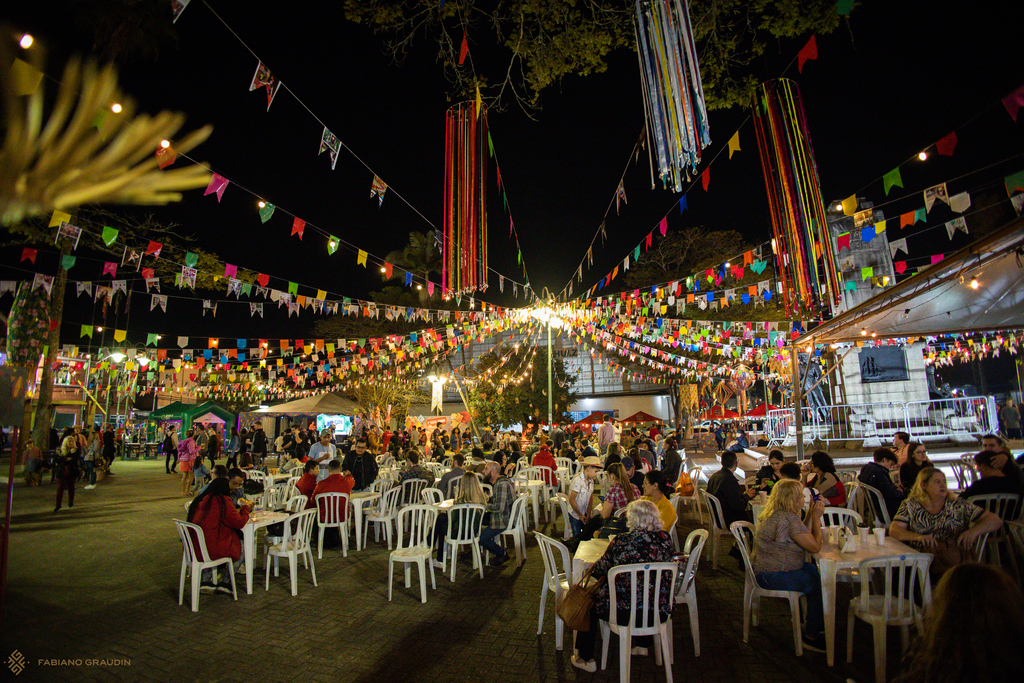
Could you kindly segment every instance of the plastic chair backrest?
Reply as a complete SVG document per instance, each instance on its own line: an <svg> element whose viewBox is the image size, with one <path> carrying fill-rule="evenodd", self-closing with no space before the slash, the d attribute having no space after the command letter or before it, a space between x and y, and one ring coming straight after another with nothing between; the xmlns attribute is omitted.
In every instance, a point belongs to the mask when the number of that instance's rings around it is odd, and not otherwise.
<svg viewBox="0 0 1024 683"><path fill-rule="evenodd" d="M752 566L751 552L756 530L752 523L744 521L735 521L730 526L730 530L737 542L737 546L740 550L744 563L747 579L757 585Z"/></svg>
<svg viewBox="0 0 1024 683"><path fill-rule="evenodd" d="M318 519L321 525L338 525L344 523L347 519L347 513L349 502L349 494L338 492L328 492L317 495L315 499L316 507L319 513Z"/></svg>
<svg viewBox="0 0 1024 683"><path fill-rule="evenodd" d="M258 482L262 484L266 487L267 485L267 477L265 473L259 470L254 469L247 472L247 479Z"/></svg>
<svg viewBox="0 0 1024 683"><path fill-rule="evenodd" d="M693 583L701 555L710 533L704 529L697 529L689 533L686 539L683 548L683 553L689 555L684 573L681 579L681 587L677 587L677 593L684 595L688 593ZM696 548L693 547L696 542Z"/></svg>
<svg viewBox="0 0 1024 683"><path fill-rule="evenodd" d="M393 481L385 478L386 479L378 479L371 483L368 489L372 492L383 494L393 486Z"/></svg>
<svg viewBox="0 0 1024 683"><path fill-rule="evenodd" d="M1019 508L1020 497L1018 494L1002 493L976 495L966 499L968 501L987 511L995 514L1001 519L1005 521L1015 521Z"/></svg>
<svg viewBox="0 0 1024 683"><path fill-rule="evenodd" d="M443 494L440 489L432 487L427 487L420 493L424 504L429 505L442 503L444 499Z"/></svg>
<svg viewBox="0 0 1024 683"><path fill-rule="evenodd" d="M878 522L882 521L884 527L888 528L891 522L886 504L880 490L861 482L858 488L863 492L862 495L866 496L867 503L875 518L875 527L879 526Z"/></svg>
<svg viewBox="0 0 1024 683"><path fill-rule="evenodd" d="M660 623L658 612L663 582L668 581L668 594L671 603L674 595L678 566L675 562L653 562L637 564L620 565L610 569L607 576L610 605L618 605L616 591L620 588L618 578L624 575L628 582L631 607L629 611L631 618L631 633L635 635L655 634ZM609 623L618 627L618 609L610 610ZM636 604L639 596L640 604Z"/></svg>
<svg viewBox="0 0 1024 683"><path fill-rule="evenodd" d="M428 482L424 479L406 479L401 486L401 504L413 504L421 500L422 491L427 487Z"/></svg>
<svg viewBox="0 0 1024 683"><path fill-rule="evenodd" d="M435 507L428 505L409 505L399 510L397 527L398 531L397 548L418 548L431 549L433 540L434 528L438 512Z"/></svg>
<svg viewBox="0 0 1024 683"><path fill-rule="evenodd" d="M957 484L957 488L962 490L968 487L967 478L965 472L965 465L961 462L953 462L949 464Z"/></svg>
<svg viewBox="0 0 1024 683"><path fill-rule="evenodd" d="M700 466L695 466L688 471L688 475L694 486L694 492L693 496L687 496L690 497L697 497L697 492L699 488L699 482L703 468Z"/></svg>
<svg viewBox="0 0 1024 683"><path fill-rule="evenodd" d="M175 519L174 522L180 538L186 551L187 557L189 562L203 562L208 561L209 555L205 542L204 530L199 525L180 520Z"/></svg>
<svg viewBox="0 0 1024 683"><path fill-rule="evenodd" d="M915 617L919 610L926 611L931 603L931 585L929 575L929 568L934 555L921 553L913 553L876 557L862 561L859 565L861 609L870 603L872 579L872 570L879 569L885 583L884 591L875 596L883 598L883 613L887 620L908 620ZM923 606L919 609L912 597L915 584L923 597Z"/></svg>
<svg viewBox="0 0 1024 683"><path fill-rule="evenodd" d="M481 483L481 487L485 494L490 498L493 494L493 489L491 485L486 483Z"/></svg>
<svg viewBox="0 0 1024 683"><path fill-rule="evenodd" d="M291 513L295 513L304 509L308 501L308 497L300 494L300 495L293 496L286 501L284 505L285 510Z"/></svg>
<svg viewBox="0 0 1024 683"><path fill-rule="evenodd" d="M287 544L291 541L295 542L294 551L299 552L305 550L308 546L311 531L316 519L317 509L310 509L289 515L283 522L284 530L283 544Z"/></svg>
<svg viewBox="0 0 1024 683"><path fill-rule="evenodd" d="M572 466L572 459L565 457L558 457L554 459L559 471L560 470L571 470Z"/></svg>
<svg viewBox="0 0 1024 683"><path fill-rule="evenodd" d="M833 527L846 527L850 529L854 529L863 522L861 515L854 511L843 507L825 507L820 525L824 528Z"/></svg>
<svg viewBox="0 0 1024 683"><path fill-rule="evenodd" d="M448 499L453 499L457 497L460 486L460 477L454 477L448 481L447 489L448 487L447 496Z"/></svg>
<svg viewBox="0 0 1024 683"><path fill-rule="evenodd" d="M724 515L722 511L721 504L717 497L707 492L706 490L700 489L700 493L704 498L709 511L712 523L717 530L726 531L724 521Z"/></svg>
<svg viewBox="0 0 1024 683"><path fill-rule="evenodd" d="M545 579L556 577L560 574L564 574L569 585L573 585L577 579L573 576L573 564L567 547L562 543L552 538L538 532L533 532L542 554L545 570ZM556 552L561 556L563 570L559 572L556 555ZM547 590L547 584L544 589Z"/></svg>
<svg viewBox="0 0 1024 683"><path fill-rule="evenodd" d="M394 517L398 508L402 490L400 487L394 486L384 492L381 499L380 515L385 516Z"/></svg>
<svg viewBox="0 0 1024 683"><path fill-rule="evenodd" d="M467 541L479 537L486 509L483 505L469 504L457 504L449 508L449 523L447 538L456 541Z"/></svg>
<svg viewBox="0 0 1024 683"><path fill-rule="evenodd" d="M519 495L513 502L510 514L510 519L507 531L513 531L521 529L525 530L527 517L526 510L526 506L532 499L527 495Z"/></svg>

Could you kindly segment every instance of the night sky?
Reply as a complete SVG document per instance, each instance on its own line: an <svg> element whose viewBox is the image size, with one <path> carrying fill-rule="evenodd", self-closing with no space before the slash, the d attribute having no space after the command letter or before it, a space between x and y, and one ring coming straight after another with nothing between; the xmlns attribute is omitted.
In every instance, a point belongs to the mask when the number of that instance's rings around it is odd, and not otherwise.
<svg viewBox="0 0 1024 683"><path fill-rule="evenodd" d="M210 2L215 9L272 71L390 187L381 208L368 196L373 173L343 150L333 172L326 154L317 156L322 126L283 88L267 113L265 92L247 90L257 61L199 0L193 0L174 27L179 44L163 46L158 61L122 65L122 87L145 111L180 110L188 114L187 130L212 122L213 136L190 155L284 209L380 257L404 244L410 231L426 231L441 223L444 128L448 87L430 41L420 41L401 67L391 63L373 32L344 20L338 3ZM955 12L928 2L864 3L834 34L817 37L819 57L797 74L795 62L786 73L801 86L825 199L832 202L858 192L893 216L921 205L920 189L996 163L990 170L949 184L949 191L995 192L1005 174L1021 170L1024 121L1015 125L997 100L1024 82L1019 36L1024 3L960 3ZM701 223L715 229L737 229L754 245L771 238L763 177L750 121L740 129L741 150L730 161L725 153L712 164L707 194L697 182L688 194L689 211L681 217L673 209L679 195L651 188L646 158L626 163L643 124L636 54L624 51L614 56L607 73L567 80L543 94L543 108L533 122L512 106L488 119L532 287L560 291L576 268L605 213L624 167L628 204L607 219L608 243L595 249L594 269L585 272L583 288L593 284L633 249L667 212L672 231ZM229 263L271 275L271 287L283 288L288 280L337 295L360 297L382 285L379 269L357 267L354 252L343 248L329 257L324 237L308 229L304 241L290 235L291 217L280 214L261 225L253 196L231 186L220 203L195 190L179 205L154 210L159 219L176 222ZM249 318L246 306L222 307L216 319L202 318L199 303L171 300L167 314L134 308L131 330L195 336L299 337L308 334L315 316L305 312L298 321L269 306L263 320ZM29 30L55 54L88 50L89 38L76 29L62 1L11 9L16 28ZM491 267L522 283L504 211L491 182ZM760 78L779 77L807 39L775 43L752 71ZM709 161L747 117L747 111L711 112ZM954 251L970 239L959 234L952 244L938 221L916 239L923 249ZM913 155L954 129L960 141L953 156L908 162ZM905 190L885 198L879 177L901 163ZM91 322L85 310L66 311L65 342L77 342L78 324ZM74 278L99 280L100 264L90 262L71 271ZM498 293L494 275L484 301L515 306L518 300ZM57 257L40 254L39 271L54 273ZM471 45L479 69L495 51ZM4 250L2 264L17 265L19 248ZM24 276L6 266L0 270L5 280ZM425 219L397 198L399 192Z"/></svg>

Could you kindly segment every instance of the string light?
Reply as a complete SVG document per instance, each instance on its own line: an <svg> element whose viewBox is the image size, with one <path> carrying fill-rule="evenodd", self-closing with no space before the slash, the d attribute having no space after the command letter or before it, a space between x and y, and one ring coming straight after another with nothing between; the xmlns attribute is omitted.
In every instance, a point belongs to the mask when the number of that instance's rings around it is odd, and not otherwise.
<svg viewBox="0 0 1024 683"><path fill-rule="evenodd" d="M918 155L919 160L923 161L927 160L928 156L928 155L926 151L921 151Z"/></svg>
<svg viewBox="0 0 1024 683"><path fill-rule="evenodd" d="M122 109L122 105L116 102L111 105L111 109L113 113L121 113Z"/></svg>
<svg viewBox="0 0 1024 683"><path fill-rule="evenodd" d="M170 147L170 141L166 139L162 139L160 143L161 148L167 149L166 148Z"/></svg>
<svg viewBox="0 0 1024 683"><path fill-rule="evenodd" d="M27 33L22 35L20 39L19 44L23 49L27 49L31 47L34 41L33 36Z"/></svg>

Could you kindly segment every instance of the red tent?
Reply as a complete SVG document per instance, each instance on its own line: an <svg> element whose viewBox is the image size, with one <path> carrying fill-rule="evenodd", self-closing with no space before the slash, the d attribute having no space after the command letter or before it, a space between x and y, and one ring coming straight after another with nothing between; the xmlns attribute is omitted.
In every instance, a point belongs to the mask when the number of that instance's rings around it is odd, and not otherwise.
<svg viewBox="0 0 1024 683"><path fill-rule="evenodd" d="M600 412L594 412L572 425L572 427L591 425L595 425L603 423L606 413Z"/></svg>
<svg viewBox="0 0 1024 683"><path fill-rule="evenodd" d="M651 415L641 410L634 414L626 418L621 419L620 422L625 423L644 423L663 422L662 418Z"/></svg>
<svg viewBox="0 0 1024 683"><path fill-rule="evenodd" d="M747 412L743 417L750 418L762 418L766 417L768 411L777 409L777 407L763 403Z"/></svg>
<svg viewBox="0 0 1024 683"><path fill-rule="evenodd" d="M728 419L741 417L739 414L731 410L717 405L699 415L697 419L705 420L706 419Z"/></svg>

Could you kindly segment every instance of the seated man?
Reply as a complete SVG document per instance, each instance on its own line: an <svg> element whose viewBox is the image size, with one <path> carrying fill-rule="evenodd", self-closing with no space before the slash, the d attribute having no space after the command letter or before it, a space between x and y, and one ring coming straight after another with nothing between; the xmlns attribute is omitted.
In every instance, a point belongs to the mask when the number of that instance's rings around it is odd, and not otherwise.
<svg viewBox="0 0 1024 683"><path fill-rule="evenodd" d="M621 458L621 462L631 483L639 490L643 491L644 474L636 469L634 460L632 456L626 456Z"/></svg>
<svg viewBox="0 0 1024 683"><path fill-rule="evenodd" d="M707 492L717 498L721 504L724 525L727 530L734 521L751 521L747 508L747 502L757 494L752 489L744 492L734 473L737 467L737 459L736 454L730 451L722 451L721 456L721 469L710 477L707 486ZM739 551L734 548L735 556L739 558Z"/></svg>
<svg viewBox="0 0 1024 683"><path fill-rule="evenodd" d="M30 438L26 442L26 447L24 453L25 462L24 473L26 484L30 486L38 486L41 484L42 470L49 469L43 458L40 449L34 445L34 440Z"/></svg>
<svg viewBox="0 0 1024 683"><path fill-rule="evenodd" d="M416 449L409 449L405 451L405 457L406 463L399 474L399 483L412 479L422 479L428 481L427 486L433 486L435 480L431 471L420 464L420 455Z"/></svg>
<svg viewBox="0 0 1024 683"><path fill-rule="evenodd" d="M893 483L890 472L898 467L898 458L892 450L887 448L879 448L873 452L873 462L864 465L857 479L863 484L873 487L880 492L884 500L890 520L894 517L904 497L903 492ZM869 497L869 503L874 511L875 501L874 497Z"/></svg>
<svg viewBox="0 0 1024 683"><path fill-rule="evenodd" d="M196 494L197 496L205 491L213 480L220 478L224 478L228 476L228 469L223 465L215 465L211 471L210 477L210 481L200 487Z"/></svg>
<svg viewBox="0 0 1024 683"><path fill-rule="evenodd" d="M1021 495L1020 487L1015 485L1011 478L1006 475L1004 471L995 466L999 459L999 453L985 450L979 453L974 458L975 464L981 479L973 483L962 492L960 497L968 500L974 496L989 494L1005 493ZM1021 504L1019 500L1016 506L1007 506L1005 519L1017 519Z"/></svg>
<svg viewBox="0 0 1024 683"><path fill-rule="evenodd" d="M295 485L300 494L307 496L307 504L312 502L318 480L319 470L319 463L313 460L308 460L303 467L303 474Z"/></svg>
<svg viewBox="0 0 1024 683"><path fill-rule="evenodd" d="M493 540L507 529L510 522L512 505L516 497L515 489L510 479L501 473L500 465L493 461L486 464L484 471L484 478L492 487L492 495L486 506L490 518L488 527L483 529L480 536L480 546L494 555L488 566L499 567L509 560L509 554Z"/></svg>
<svg viewBox="0 0 1024 683"><path fill-rule="evenodd" d="M337 459L331 459L328 464L328 476L317 482L313 494L307 502L306 509L317 508L316 499L324 493L341 493L350 494L354 484L354 479L350 472L343 472L341 461ZM324 546L328 548L335 548L340 546L341 540L339 529L335 527L330 527L325 530ZM347 520L348 505L341 511L343 520ZM313 527L313 538L317 539L318 526ZM320 521L326 521L322 510L319 515Z"/></svg>
<svg viewBox="0 0 1024 683"><path fill-rule="evenodd" d="M442 476L437 485L446 499L449 497L449 490L450 482L455 481L459 481L465 472L464 466L465 462L465 455L458 453L453 456L453 468Z"/></svg>
<svg viewBox="0 0 1024 683"><path fill-rule="evenodd" d="M359 491L365 490L377 479L378 469L375 457L367 451L367 440L361 437L355 443L355 447L345 458L343 464L343 470L351 472L355 481L354 490Z"/></svg>

